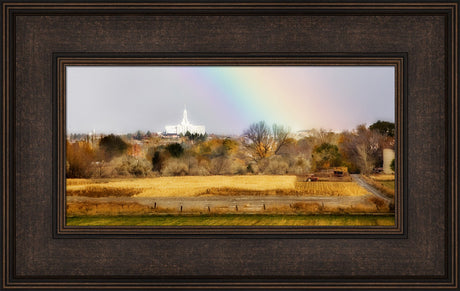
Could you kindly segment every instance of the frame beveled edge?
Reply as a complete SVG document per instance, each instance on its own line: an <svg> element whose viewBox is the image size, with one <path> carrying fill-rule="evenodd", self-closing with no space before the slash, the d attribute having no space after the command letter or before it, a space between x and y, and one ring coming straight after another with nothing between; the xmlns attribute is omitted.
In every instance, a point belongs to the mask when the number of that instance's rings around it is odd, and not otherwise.
<svg viewBox="0 0 460 291"><path fill-rule="evenodd" d="M326 281L317 284L315 283L292 281L286 282L275 279L262 282L247 283L233 281L202 282L190 281L183 283L178 280L172 282L136 283L138 289L153 288L225 288L274 288L278 289L299 288L318 288L323 289L332 288L336 289L351 288L361 289L365 288L414 289L458 289L459 270L458 265L458 243L460 236L458 229L458 153L460 149L458 138L460 133L458 119L459 103L458 70L459 66L458 51L458 0L436 3L428 1L402 3L389 3L384 1L377 3L302 3L290 6L289 11L301 8L303 12L309 8L320 7L322 11L331 11L340 10L357 11L361 14L377 12L402 15L406 13L448 15L446 41L448 45L446 62L448 69L446 76L448 80L448 86L446 90L447 108L446 128L448 140L448 170L446 174L449 182L447 207L450 211L446 216L448 242L445 255L448 261L447 272L447 280L431 282L427 280L398 282L380 281L360 283L352 281L348 282ZM53 289L60 288L103 288L120 289L133 286L120 282L111 283L107 281L77 283L70 281L55 282L30 280L22 283L15 281L13 267L10 256L10 248L14 243L12 222L14 218L13 213L9 209L12 204L10 198L14 168L13 155L14 151L14 133L11 127L14 116L11 108L14 101L14 91L10 86L14 79L14 44L11 40L11 35L14 35L13 22L11 17L13 9L26 9L35 7L39 14L56 8L60 14L67 14L62 11L87 11L91 9L105 12L109 9L120 9L127 12L130 6L142 3L125 3L118 5L102 4L96 7L89 3L82 3L78 5L48 2L39 4L32 1L19 3L2 1L2 31L3 35L2 58L2 116L2 205L1 211L2 219L1 229L2 235L2 287L6 289L41 288ZM276 6L270 3L257 3L252 6L233 4L227 4L220 6L209 3L174 3L169 3L146 5L141 9L165 9L175 15L182 10L188 12L207 6L214 10L234 10L251 8L260 10L269 6L269 10L287 7L290 3L280 3ZM140 10L130 10L138 14ZM191 8L186 5L195 5Z"/></svg>
<svg viewBox="0 0 460 291"><path fill-rule="evenodd" d="M243 236L250 238L299 238L299 236L311 238L316 237L333 236L338 238L389 237L406 238L405 225L408 212L403 210L406 204L404 192L403 174L407 160L404 154L404 135L406 123L403 104L406 99L404 92L405 65L407 57L406 53L378 55L323 55L319 56L295 54L225 54L204 55L196 54L165 54L131 56L123 55L119 56L102 54L77 54L55 53L53 57L56 83L54 100L56 105L53 111L57 114L53 137L57 137L55 144L57 151L56 168L53 173L56 177L57 192L53 194L57 211L55 218L56 225L55 237L83 236L112 237L141 236L150 237L177 237L196 238L211 237L239 238ZM236 66L246 65L281 66L392 66L395 70L395 120L397 125L397 158L398 164L396 174L395 226L359 226L329 227L295 226L186 226L174 227L152 226L139 227L127 226L90 226L67 226L65 222L65 138L66 66L176 66L178 65L197 66L207 65Z"/></svg>
<svg viewBox="0 0 460 291"><path fill-rule="evenodd" d="M438 15L451 11L453 6L457 5L458 0L450 0L439 2L431 0L409 0L396 2L387 0L378 0L370 2L365 0L351 1L332 1L315 0L307 2L303 0L291 0L287 2L280 2L276 0L240 0L234 1L224 0L217 3L209 0L185 2L181 0L148 1L128 0L121 2L115 2L108 0L85 1L39 0L18 1L14 0L1 0L7 10L27 11L27 13L63 14L66 10L80 15L103 14L124 14L128 13L141 14L170 14L179 15L183 13L220 13L224 11L228 14L260 14L273 13L279 15L286 13L291 15L301 13L317 14L323 12L333 15L356 13L363 15L373 14L386 15L399 15L403 12L408 13Z"/></svg>

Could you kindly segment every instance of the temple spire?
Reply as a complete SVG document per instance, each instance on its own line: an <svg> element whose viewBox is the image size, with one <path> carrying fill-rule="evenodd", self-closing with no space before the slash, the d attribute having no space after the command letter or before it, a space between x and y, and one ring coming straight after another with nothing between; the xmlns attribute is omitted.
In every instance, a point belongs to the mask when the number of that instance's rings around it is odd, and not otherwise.
<svg viewBox="0 0 460 291"><path fill-rule="evenodd" d="M190 123L189 122L188 120L186 107L184 106L183 118L182 123L183 124L185 125Z"/></svg>
<svg viewBox="0 0 460 291"><path fill-rule="evenodd" d="M170 135L174 134L175 135L184 135L188 132L191 134L202 134L204 135L206 133L205 128L205 126L199 125L193 125L189 122L186 108L184 104L183 118L180 124L174 125L169 125L165 126L165 134Z"/></svg>

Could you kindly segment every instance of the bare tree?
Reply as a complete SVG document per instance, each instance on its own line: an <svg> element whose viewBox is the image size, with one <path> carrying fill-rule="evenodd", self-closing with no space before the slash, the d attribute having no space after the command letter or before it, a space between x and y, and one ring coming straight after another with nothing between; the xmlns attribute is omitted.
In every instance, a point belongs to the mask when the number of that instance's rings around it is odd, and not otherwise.
<svg viewBox="0 0 460 291"><path fill-rule="evenodd" d="M244 144L250 150L251 154L255 160L258 160L269 156L271 151L273 147L273 140L270 129L264 121L259 121L261 122L251 124L249 128L244 132L244 136L251 142Z"/></svg>
<svg viewBox="0 0 460 291"><path fill-rule="evenodd" d="M362 173L367 174L371 172L378 162L380 158L382 149L381 146L385 138L378 131L370 130L364 125L359 125L354 132L345 132L340 143L341 150L349 161L356 165L360 169Z"/></svg>
<svg viewBox="0 0 460 291"><path fill-rule="evenodd" d="M279 150L285 145L286 145L290 134L290 129L287 127L281 125L273 124L272 128L273 136L275 147L274 151L275 155L278 154Z"/></svg>
<svg viewBox="0 0 460 291"><path fill-rule="evenodd" d="M245 137L250 141L244 145L250 150L251 154L255 160L259 160L268 157L273 154L278 154L281 148L288 143L290 132L289 128L281 125L273 124L272 129L263 121L258 122L250 125L249 129L244 132Z"/></svg>
<svg viewBox="0 0 460 291"><path fill-rule="evenodd" d="M331 131L322 128L318 129L311 129L310 134L313 144L318 145L325 143L336 144L338 140L338 135Z"/></svg>

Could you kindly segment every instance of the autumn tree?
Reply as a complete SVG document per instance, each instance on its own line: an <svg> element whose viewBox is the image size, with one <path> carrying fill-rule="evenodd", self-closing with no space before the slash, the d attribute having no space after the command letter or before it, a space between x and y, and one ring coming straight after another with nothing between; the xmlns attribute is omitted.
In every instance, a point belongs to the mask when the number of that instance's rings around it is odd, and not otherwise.
<svg viewBox="0 0 460 291"><path fill-rule="evenodd" d="M219 144L214 150L210 164L210 173L215 174L232 174L232 164L233 156L237 151L239 146L237 142L229 138L219 139L215 141Z"/></svg>
<svg viewBox="0 0 460 291"><path fill-rule="evenodd" d="M362 173L367 174L371 173L374 168L378 165L382 158L382 143L383 145L386 138L379 131L367 129L365 125L359 125L354 131L343 133L342 138L339 144L341 152L349 162L357 166Z"/></svg>
<svg viewBox="0 0 460 291"><path fill-rule="evenodd" d="M225 138L222 142L221 151L222 155L228 156L235 153L237 151L238 147L238 143L233 140L229 138Z"/></svg>
<svg viewBox="0 0 460 291"><path fill-rule="evenodd" d="M395 133L395 124L391 122L383 121L379 120L368 127L370 128L368 129L377 131L382 135L392 137L394 137Z"/></svg>
<svg viewBox="0 0 460 291"><path fill-rule="evenodd" d="M278 154L281 148L288 143L289 138L290 130L289 128L281 125L273 124L272 129L273 138L274 142L274 155Z"/></svg>
<svg viewBox="0 0 460 291"><path fill-rule="evenodd" d="M316 169L325 169L327 168L341 166L341 156L338 149L337 145L332 144L328 143L322 143L314 148L313 153L313 161Z"/></svg>
<svg viewBox="0 0 460 291"><path fill-rule="evenodd" d="M80 141L72 143L68 141L66 143L66 178L87 178L91 177L93 171L92 164L95 158L95 152L89 143L85 141Z"/></svg>
<svg viewBox="0 0 460 291"><path fill-rule="evenodd" d="M244 143L246 147L249 151L254 160L259 160L268 157L273 154L277 154L281 148L281 147L285 145L288 139L290 132L288 128L274 124L271 129L264 121L259 121L261 122L251 124L249 128L244 131L244 136L248 141Z"/></svg>
<svg viewBox="0 0 460 291"><path fill-rule="evenodd" d="M339 135L329 130L326 130L321 128L319 129L314 129L310 130L308 139L311 144L315 145L319 145L325 143L333 144L337 144L338 139Z"/></svg>
<svg viewBox="0 0 460 291"><path fill-rule="evenodd" d="M100 140L99 145L100 149L104 151L106 160L110 160L114 157L120 156L125 153L128 148L128 144L120 137L113 134L104 137Z"/></svg>
<svg viewBox="0 0 460 291"><path fill-rule="evenodd" d="M271 136L271 132L269 126L263 121L259 121L261 122L251 124L249 128L244 132L244 136L250 141L245 145L250 151L254 159L259 159L263 158L268 157L273 145L273 140Z"/></svg>

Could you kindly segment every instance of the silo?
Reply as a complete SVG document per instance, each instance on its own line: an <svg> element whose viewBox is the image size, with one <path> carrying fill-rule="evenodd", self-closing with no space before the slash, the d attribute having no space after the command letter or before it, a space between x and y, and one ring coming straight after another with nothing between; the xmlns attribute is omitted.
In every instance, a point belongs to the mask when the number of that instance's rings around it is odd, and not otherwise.
<svg viewBox="0 0 460 291"><path fill-rule="evenodd" d="M395 152L394 150L389 148L385 148L384 150L383 148L383 172L386 174L390 174L394 173L390 166L392 162L395 158Z"/></svg>

